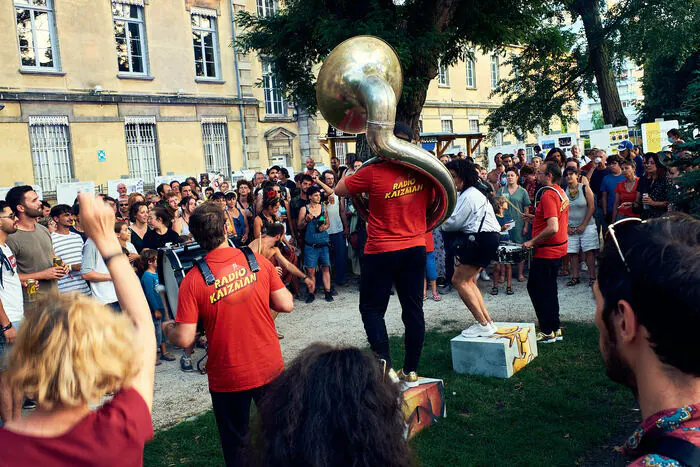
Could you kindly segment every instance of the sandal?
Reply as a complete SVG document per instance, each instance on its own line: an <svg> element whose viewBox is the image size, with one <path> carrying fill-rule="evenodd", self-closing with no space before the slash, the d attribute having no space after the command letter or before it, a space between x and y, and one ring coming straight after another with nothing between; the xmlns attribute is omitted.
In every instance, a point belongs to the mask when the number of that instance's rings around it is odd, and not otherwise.
<svg viewBox="0 0 700 467"><path fill-rule="evenodd" d="M426 294L424 294L423 301L426 301L428 299L428 295Z"/></svg>
<svg viewBox="0 0 700 467"><path fill-rule="evenodd" d="M526 282L527 280L527 279L524 275L519 277L518 276L518 281L521 282Z"/></svg>
<svg viewBox="0 0 700 467"><path fill-rule="evenodd" d="M441 301L441 297L437 294L433 294L431 298L432 300L437 302L440 301Z"/></svg>
<svg viewBox="0 0 700 467"><path fill-rule="evenodd" d="M577 278L572 278L567 282L566 286L570 287L581 283L581 282L580 278L576 277Z"/></svg>
<svg viewBox="0 0 700 467"><path fill-rule="evenodd" d="M490 294L493 295L498 295L498 287L492 287Z"/></svg>
<svg viewBox="0 0 700 467"><path fill-rule="evenodd" d="M508 286L506 289L506 294L509 295L513 295L514 293L512 287L513 286Z"/></svg>
<svg viewBox="0 0 700 467"><path fill-rule="evenodd" d="M159 366L163 363L162 362L161 360L157 360L155 364L155 366Z"/></svg>
<svg viewBox="0 0 700 467"><path fill-rule="evenodd" d="M166 354L161 355L161 360L170 361L175 361L176 359L176 357L170 353L168 352L164 353Z"/></svg>

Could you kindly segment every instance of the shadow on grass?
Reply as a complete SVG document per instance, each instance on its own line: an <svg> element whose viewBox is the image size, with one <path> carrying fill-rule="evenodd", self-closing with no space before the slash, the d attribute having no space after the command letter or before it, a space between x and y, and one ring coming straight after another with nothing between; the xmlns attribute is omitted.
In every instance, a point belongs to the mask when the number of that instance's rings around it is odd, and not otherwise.
<svg viewBox="0 0 700 467"><path fill-rule="evenodd" d="M608 380L604 373L598 350L596 328L589 324L568 324L563 342L539 346L539 356L529 365L508 380L455 374L452 369L449 340L460 331L428 333L421 362L420 375L444 379L447 417L419 434L410 442L422 466L473 465L541 465L608 464L616 460L611 440L628 434L639 420L631 393ZM214 415L209 412L193 422L186 422L156 434L156 438L145 450L145 466L201 465L223 465ZM391 344L397 367L403 354L403 338L392 338Z"/></svg>

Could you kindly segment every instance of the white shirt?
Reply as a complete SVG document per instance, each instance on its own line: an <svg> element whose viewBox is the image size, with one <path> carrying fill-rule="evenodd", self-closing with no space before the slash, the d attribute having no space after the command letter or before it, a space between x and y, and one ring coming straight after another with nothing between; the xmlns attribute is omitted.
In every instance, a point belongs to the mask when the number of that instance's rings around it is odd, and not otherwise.
<svg viewBox="0 0 700 467"><path fill-rule="evenodd" d="M89 238L84 245L83 250L83 258L81 274L86 274L94 270L99 273L110 274L94 242ZM118 301L117 295L112 280L108 281L97 281L99 282L88 281L95 299L104 304L110 304Z"/></svg>
<svg viewBox="0 0 700 467"><path fill-rule="evenodd" d="M452 214L442 225L442 230L449 232L477 233L478 232L500 232L501 228L496 218L492 205L483 193L473 186L462 192L458 197L455 208Z"/></svg>
<svg viewBox="0 0 700 467"><path fill-rule="evenodd" d="M327 212L329 219L329 227L328 231L329 235L335 234L343 232L343 227L342 220L340 216L340 198L334 194L328 197L328 202L326 206Z"/></svg>
<svg viewBox="0 0 700 467"><path fill-rule="evenodd" d="M0 285L0 302L10 322L15 323L22 319L24 313L22 288L17 270L17 262L14 254L6 244L0 246L1 251L9 261L10 269L3 260L0 264L0 268L2 275L2 285Z"/></svg>

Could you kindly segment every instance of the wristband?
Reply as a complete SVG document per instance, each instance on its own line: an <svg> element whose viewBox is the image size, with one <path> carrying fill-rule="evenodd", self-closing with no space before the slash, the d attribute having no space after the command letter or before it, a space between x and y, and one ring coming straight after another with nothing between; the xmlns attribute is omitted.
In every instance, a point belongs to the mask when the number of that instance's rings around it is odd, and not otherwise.
<svg viewBox="0 0 700 467"><path fill-rule="evenodd" d="M4 333L5 332L13 327L12 323L10 322L8 325L0 328L0 331Z"/></svg>
<svg viewBox="0 0 700 467"><path fill-rule="evenodd" d="M123 252L119 252L105 257L105 256L102 257L105 264L106 265L113 259L120 256L124 256L124 254Z"/></svg>

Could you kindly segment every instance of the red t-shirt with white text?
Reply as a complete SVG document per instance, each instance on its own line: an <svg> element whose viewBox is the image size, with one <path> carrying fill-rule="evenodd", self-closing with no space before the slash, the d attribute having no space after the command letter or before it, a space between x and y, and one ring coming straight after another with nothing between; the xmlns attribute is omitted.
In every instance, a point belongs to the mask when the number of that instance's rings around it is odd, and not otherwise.
<svg viewBox="0 0 700 467"><path fill-rule="evenodd" d="M193 324L202 319L206 331L208 346L207 372L210 390L216 392L236 392L263 386L277 377L283 369L283 361L276 328L270 311L271 293L285 287L271 262L259 254L254 254L261 269L256 273L251 272L244 253L237 249L226 247L213 250L206 255L206 260L216 280L214 284L207 286L198 267L193 267L180 284L176 322Z"/></svg>
<svg viewBox="0 0 700 467"><path fill-rule="evenodd" d="M434 193L432 182L425 176L409 168L389 163L380 163L367 166L345 179L346 186L352 194L369 193L369 218L367 224L368 239L364 250L365 254L376 254L400 250L425 245L425 235L427 228L426 215Z"/></svg>
<svg viewBox="0 0 700 467"><path fill-rule="evenodd" d="M153 426L150 412L142 396L134 388L127 388L118 392L113 399L87 415L65 434L54 437L45 437L20 434L0 428L0 446L4 447L5 452L0 458L0 467L14 467L39 466L46 467L69 466L74 467L95 466L143 466L143 453L145 443L153 438Z"/></svg>
<svg viewBox="0 0 700 467"><path fill-rule="evenodd" d="M559 185L553 185L547 188L544 188L537 205L533 222L533 238L544 230L547 225L547 219L557 217L559 227L557 233L540 243L534 245L535 249L533 254L534 258L555 259L561 258L567 254L569 202L567 196ZM559 195L553 191L556 190Z"/></svg>

